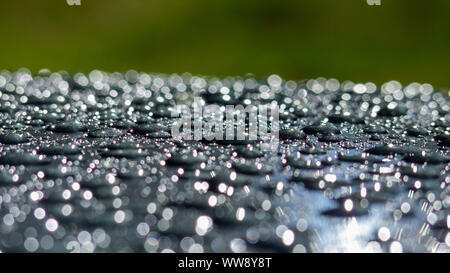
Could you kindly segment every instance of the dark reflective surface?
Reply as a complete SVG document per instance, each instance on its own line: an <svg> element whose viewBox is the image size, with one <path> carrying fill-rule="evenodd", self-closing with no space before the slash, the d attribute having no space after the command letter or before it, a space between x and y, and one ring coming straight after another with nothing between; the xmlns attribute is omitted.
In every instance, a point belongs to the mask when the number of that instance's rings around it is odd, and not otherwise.
<svg viewBox="0 0 450 273"><path fill-rule="evenodd" d="M223 79L195 77L188 74L167 76L132 72L108 74L99 71L71 76L61 73L34 75L19 71L0 74L0 250L6 252L367 252L450 252L449 138L450 130L448 94L436 92L428 84L403 86L391 81L378 89L372 84L358 84L321 79L300 82L284 81L275 74L264 81L231 77ZM210 103L255 105L276 102L280 107L280 145L276 151L265 151L265 141L194 141L176 140L171 137L171 126L178 118L171 118L171 108L177 104L192 102L195 94Z"/></svg>

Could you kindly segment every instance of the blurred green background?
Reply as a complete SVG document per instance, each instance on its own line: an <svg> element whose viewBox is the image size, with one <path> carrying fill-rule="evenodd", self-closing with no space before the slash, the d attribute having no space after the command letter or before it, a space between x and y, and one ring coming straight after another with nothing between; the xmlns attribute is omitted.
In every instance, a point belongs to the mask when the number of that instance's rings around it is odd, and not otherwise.
<svg viewBox="0 0 450 273"><path fill-rule="evenodd" d="M190 72L196 74L223 76L253 74L259 78L276 73L288 79L301 79L321 76L361 82L371 81L378 84L390 80L398 80L404 84L412 82L428 82L437 87L450 88L450 49L450 0L381 0L382 6L369 6L365 0L198 0L81 0L81 6L69 6L65 0L15 0L1 2L0 31L0 69L15 69L26 67L35 72L42 68L48 68L54 71L63 69L72 72L100 69L108 71L124 71L132 69L148 72Z"/></svg>

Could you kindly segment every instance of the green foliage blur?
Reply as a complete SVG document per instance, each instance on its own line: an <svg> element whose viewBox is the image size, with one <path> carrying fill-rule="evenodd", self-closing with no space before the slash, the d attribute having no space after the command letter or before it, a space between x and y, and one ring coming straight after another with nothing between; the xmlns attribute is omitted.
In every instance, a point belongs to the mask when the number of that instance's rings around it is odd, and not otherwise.
<svg viewBox="0 0 450 273"><path fill-rule="evenodd" d="M378 84L391 80L397 80L405 84L413 82L428 82L439 88L450 88L450 0L381 0L381 6L369 6L365 0L89 0L81 0L81 6L69 6L65 0L10 0L0 2L0 69L12 70L25 67L35 72L43 68L73 72L101 69L112 72L133 69L148 72L176 73L189 72L195 74L220 76L252 74L260 78L275 73L287 79L298 79L324 77L361 82L371 81Z"/></svg>

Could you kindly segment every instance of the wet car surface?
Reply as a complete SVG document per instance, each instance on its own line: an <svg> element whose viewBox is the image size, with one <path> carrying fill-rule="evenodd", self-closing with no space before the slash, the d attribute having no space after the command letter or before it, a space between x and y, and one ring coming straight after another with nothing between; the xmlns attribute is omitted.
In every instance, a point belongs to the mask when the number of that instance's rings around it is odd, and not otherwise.
<svg viewBox="0 0 450 273"><path fill-rule="evenodd" d="M87 74L47 73L32 75L24 71L0 72L0 251L5 252L327 252L450 252L450 189L449 185L450 101L447 91L435 91L431 85L414 83L404 87L394 80L378 87L373 84L359 84L322 78L304 81L285 81L275 75L263 80L233 77L223 79L197 76L148 74L131 71L124 74L93 71ZM258 105L275 104L279 106L279 145L270 151L264 148L273 145L270 140L190 140L173 138L171 128L180 117L171 115L178 104L192 104L196 96L205 104L230 105ZM269 128L275 124L268 120Z"/></svg>

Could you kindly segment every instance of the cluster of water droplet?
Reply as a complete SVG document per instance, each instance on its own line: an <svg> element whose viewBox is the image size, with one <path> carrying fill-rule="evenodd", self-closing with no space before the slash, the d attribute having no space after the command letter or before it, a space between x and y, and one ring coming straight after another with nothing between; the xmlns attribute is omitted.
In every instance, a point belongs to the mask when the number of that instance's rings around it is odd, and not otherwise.
<svg viewBox="0 0 450 273"><path fill-rule="evenodd" d="M373 83L359 84L322 78L305 81L285 81L275 74L264 80L235 77L222 79L189 75L165 75L128 72L124 74L95 71L85 74L52 73L44 70L34 76L24 69L14 72L0 71L0 250L4 252L332 252L336 251L409 252L448 252L450 248L450 190L449 186L450 104L448 93L434 91L432 85L415 83L405 86L390 81L378 88ZM184 141L171 138L171 127L178 118L171 115L175 105L191 103L199 95L205 104L234 105L276 104L280 107L280 145L277 151L261 150L262 140Z"/></svg>

